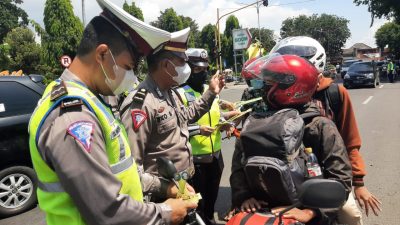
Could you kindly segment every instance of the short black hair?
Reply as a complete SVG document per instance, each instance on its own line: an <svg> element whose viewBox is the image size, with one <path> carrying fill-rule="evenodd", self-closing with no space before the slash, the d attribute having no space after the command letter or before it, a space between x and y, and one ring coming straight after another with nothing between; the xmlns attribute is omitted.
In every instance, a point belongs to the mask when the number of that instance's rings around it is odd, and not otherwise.
<svg viewBox="0 0 400 225"><path fill-rule="evenodd" d="M106 44L111 49L112 53L116 56L123 52L125 50L130 50L131 46L128 45L127 40L111 23L101 16L96 16L89 22L85 29L77 51L77 55L82 57L88 54L97 48L98 45L102 44Z"/></svg>
<svg viewBox="0 0 400 225"><path fill-rule="evenodd" d="M149 72L155 71L157 69L159 62L164 59L173 59L177 57L177 56L172 53L172 52L164 50L161 50L161 51L155 54L150 55L147 57L147 61Z"/></svg>

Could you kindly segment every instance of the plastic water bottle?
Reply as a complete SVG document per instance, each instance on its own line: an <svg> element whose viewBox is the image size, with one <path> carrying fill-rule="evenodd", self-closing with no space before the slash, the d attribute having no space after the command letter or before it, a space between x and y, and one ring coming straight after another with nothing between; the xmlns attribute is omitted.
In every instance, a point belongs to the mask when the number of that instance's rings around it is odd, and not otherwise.
<svg viewBox="0 0 400 225"><path fill-rule="evenodd" d="M309 177L315 177L322 176L321 168L318 163L318 160L314 153L312 152L312 148L305 148L305 151L308 156L307 159L307 169Z"/></svg>

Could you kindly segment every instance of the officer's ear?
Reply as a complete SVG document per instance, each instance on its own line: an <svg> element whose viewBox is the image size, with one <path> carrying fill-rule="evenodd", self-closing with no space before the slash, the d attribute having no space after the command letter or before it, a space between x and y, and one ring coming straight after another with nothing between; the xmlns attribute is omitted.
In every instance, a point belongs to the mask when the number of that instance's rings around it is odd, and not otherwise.
<svg viewBox="0 0 400 225"><path fill-rule="evenodd" d="M95 50L95 58L97 63L99 63L99 64L104 62L105 55L108 54L109 54L109 47L105 44L100 44L100 46L99 44Z"/></svg>

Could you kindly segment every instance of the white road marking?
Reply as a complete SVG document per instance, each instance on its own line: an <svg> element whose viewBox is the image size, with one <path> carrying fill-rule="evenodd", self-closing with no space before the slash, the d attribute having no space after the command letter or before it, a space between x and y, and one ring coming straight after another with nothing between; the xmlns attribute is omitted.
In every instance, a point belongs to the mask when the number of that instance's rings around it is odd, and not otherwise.
<svg viewBox="0 0 400 225"><path fill-rule="evenodd" d="M368 103L373 97L374 96L370 96L361 104L365 104L363 105L367 104L368 104Z"/></svg>
<svg viewBox="0 0 400 225"><path fill-rule="evenodd" d="M385 85L380 85L379 88L383 88L384 86Z"/></svg>

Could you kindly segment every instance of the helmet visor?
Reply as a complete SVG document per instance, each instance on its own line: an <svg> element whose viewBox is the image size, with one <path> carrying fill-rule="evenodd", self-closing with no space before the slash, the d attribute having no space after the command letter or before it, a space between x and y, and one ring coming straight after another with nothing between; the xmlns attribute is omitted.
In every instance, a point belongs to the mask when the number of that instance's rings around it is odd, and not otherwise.
<svg viewBox="0 0 400 225"><path fill-rule="evenodd" d="M284 46L276 50L276 52L281 54L284 55L286 54L295 55L308 59L311 59L317 52L317 48L315 47L309 46L305 46L287 45L289 46Z"/></svg>

